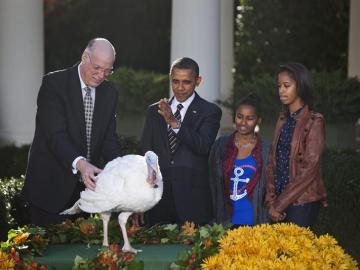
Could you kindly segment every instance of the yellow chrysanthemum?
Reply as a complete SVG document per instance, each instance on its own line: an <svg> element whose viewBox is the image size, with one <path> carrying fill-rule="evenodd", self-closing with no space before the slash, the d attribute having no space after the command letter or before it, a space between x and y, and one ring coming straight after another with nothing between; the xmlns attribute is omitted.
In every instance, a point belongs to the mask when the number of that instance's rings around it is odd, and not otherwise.
<svg viewBox="0 0 360 270"><path fill-rule="evenodd" d="M15 269L15 260L11 257L7 256L9 255L5 253L0 250L0 270L11 270Z"/></svg>
<svg viewBox="0 0 360 270"><path fill-rule="evenodd" d="M243 227L230 231L219 241L220 245L220 250L217 254L206 259L202 265L202 269L210 270L214 269L219 270L244 269L248 270L267 269L301 270L302 269L357 269L357 263L351 256L347 255L341 247L337 245L336 240L328 235L318 237L308 229L297 226L293 224L283 224L265 225L261 225L253 227Z"/></svg>

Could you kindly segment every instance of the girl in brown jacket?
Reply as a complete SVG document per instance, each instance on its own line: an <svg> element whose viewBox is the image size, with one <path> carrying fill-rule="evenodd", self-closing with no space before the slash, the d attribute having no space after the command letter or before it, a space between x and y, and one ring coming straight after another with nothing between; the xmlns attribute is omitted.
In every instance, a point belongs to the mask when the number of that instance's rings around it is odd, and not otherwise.
<svg viewBox="0 0 360 270"><path fill-rule="evenodd" d="M325 207L327 194L321 175L321 158L325 144L325 125L323 116L321 114L308 110L312 100L311 89L310 76L308 71L304 65L297 63L288 63L280 67L277 77L280 100L284 107L284 111L279 116L275 129L274 138L267 168L266 169L266 190L265 203L268 209L269 217L275 222L291 222L304 227L313 225L318 214L320 203L321 201Z"/></svg>

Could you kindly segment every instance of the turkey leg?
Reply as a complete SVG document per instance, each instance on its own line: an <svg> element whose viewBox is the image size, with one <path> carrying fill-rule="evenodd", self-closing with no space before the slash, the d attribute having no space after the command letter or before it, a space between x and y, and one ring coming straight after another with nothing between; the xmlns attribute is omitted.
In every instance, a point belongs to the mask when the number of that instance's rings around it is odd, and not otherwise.
<svg viewBox="0 0 360 270"><path fill-rule="evenodd" d="M132 213L133 212L123 212L119 214L118 218L119 224L122 232L124 243L124 247L123 245L122 251L127 252L131 252L137 254L135 253L140 252L143 250L139 250L132 248L128 239L126 228L126 224L129 217Z"/></svg>

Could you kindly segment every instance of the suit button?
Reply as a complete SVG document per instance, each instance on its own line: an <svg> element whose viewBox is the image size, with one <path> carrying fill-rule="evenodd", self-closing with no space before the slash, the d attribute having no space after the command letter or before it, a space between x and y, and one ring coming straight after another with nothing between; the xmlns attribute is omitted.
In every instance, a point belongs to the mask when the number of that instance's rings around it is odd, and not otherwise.
<svg viewBox="0 0 360 270"><path fill-rule="evenodd" d="M172 160L170 162L172 166L174 163L174 161Z"/></svg>

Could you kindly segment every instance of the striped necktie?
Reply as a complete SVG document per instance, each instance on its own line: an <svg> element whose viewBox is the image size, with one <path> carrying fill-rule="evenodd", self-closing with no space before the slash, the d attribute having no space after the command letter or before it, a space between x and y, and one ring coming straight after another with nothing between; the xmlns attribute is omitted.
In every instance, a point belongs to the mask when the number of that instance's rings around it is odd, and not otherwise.
<svg viewBox="0 0 360 270"><path fill-rule="evenodd" d="M176 139L177 134L175 133L171 127L170 125L168 128L168 133L169 145L171 154L173 154L175 151L177 147L177 137ZM181 117L180 112L183 107L183 105L179 103L177 106L177 109L174 115L174 117L178 120L176 121L181 121Z"/></svg>
<svg viewBox="0 0 360 270"><path fill-rule="evenodd" d="M91 150L91 134L92 128L93 110L93 106L91 94L91 89L88 87L85 88L86 93L83 101L84 103L85 120L86 134L87 152L86 157L88 161L90 161L91 155L90 156Z"/></svg>

